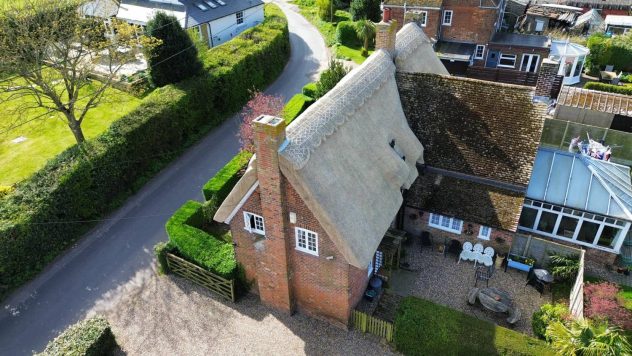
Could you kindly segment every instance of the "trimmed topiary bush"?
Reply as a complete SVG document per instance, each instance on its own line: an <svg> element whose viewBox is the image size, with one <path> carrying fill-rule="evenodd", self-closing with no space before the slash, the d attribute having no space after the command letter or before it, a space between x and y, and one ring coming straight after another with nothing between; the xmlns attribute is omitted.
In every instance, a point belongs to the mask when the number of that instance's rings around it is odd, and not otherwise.
<svg viewBox="0 0 632 356"><path fill-rule="evenodd" d="M350 47L358 47L362 45L361 41L356 34L356 30L355 23L351 21L342 21L337 24L336 30L336 42L344 45Z"/></svg>
<svg viewBox="0 0 632 356"><path fill-rule="evenodd" d="M302 89L302 94L308 97L315 98L317 86L317 82L313 82L306 84Z"/></svg>
<svg viewBox="0 0 632 356"><path fill-rule="evenodd" d="M0 299L10 291L30 279L92 227L91 223L56 223L70 221L82 221L98 219L120 205L125 199L199 137L231 116L249 100L249 89L262 89L269 84L282 72L290 52L287 23L277 5L267 4L265 23L248 30L226 44L209 50L204 55L204 74L176 84L159 88L146 97L138 108L113 124L105 133L86 143L83 152L75 145L50 161L30 178L18 184L13 192L0 199L0 270Z"/></svg>
<svg viewBox="0 0 632 356"><path fill-rule="evenodd" d="M82 356L104 356L113 354L117 346L116 340L106 319L100 316L98 316L80 322L71 326L49 343L43 352L38 355L47 356L59 356L63 355Z"/></svg>
<svg viewBox="0 0 632 356"><path fill-rule="evenodd" d="M632 87L628 86L620 86L597 82L588 82L584 85L584 89L588 89L625 95L632 95Z"/></svg>
<svg viewBox="0 0 632 356"><path fill-rule="evenodd" d="M283 117L286 121L286 123L290 123L297 117L307 109L314 101L314 99L303 94L296 94L291 98L285 106L283 112Z"/></svg>
<svg viewBox="0 0 632 356"><path fill-rule="evenodd" d="M170 241L162 241L157 243L154 247L154 253L157 259L158 265L158 270L159 274L167 274L170 272L167 260L166 253L174 253L176 250L176 246Z"/></svg>
<svg viewBox="0 0 632 356"><path fill-rule="evenodd" d="M562 321L566 320L569 316L568 306L561 304L544 304L532 316L532 329L535 336L539 338L544 340L547 327L553 322L558 321Z"/></svg>
<svg viewBox="0 0 632 356"><path fill-rule="evenodd" d="M204 185L202 190L205 200L209 201L209 203L217 208L224 200L241 177L240 173L247 165L253 154L247 151L241 151L219 171Z"/></svg>

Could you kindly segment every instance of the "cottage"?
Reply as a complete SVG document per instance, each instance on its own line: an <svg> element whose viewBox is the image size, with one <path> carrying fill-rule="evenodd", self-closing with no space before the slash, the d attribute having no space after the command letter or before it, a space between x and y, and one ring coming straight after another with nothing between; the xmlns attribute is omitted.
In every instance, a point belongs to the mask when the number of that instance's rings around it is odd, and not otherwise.
<svg viewBox="0 0 632 356"><path fill-rule="evenodd" d="M541 5L533 5L528 7L525 14L519 20L517 26L523 33L533 33L542 34L546 31L551 29L568 30L573 26L582 12L581 8L566 5L552 4L543 4Z"/></svg>
<svg viewBox="0 0 632 356"><path fill-rule="evenodd" d="M262 0L233 0L229 1L219 0L121 0L116 17L121 20L137 25L144 26L159 11L176 17L182 27L196 31L210 48L226 42L245 30L262 22L264 18L263 5Z"/></svg>
<svg viewBox="0 0 632 356"><path fill-rule="evenodd" d="M616 15L607 15L604 22L606 29L606 33L614 35L622 35L628 33L632 28L632 16Z"/></svg>

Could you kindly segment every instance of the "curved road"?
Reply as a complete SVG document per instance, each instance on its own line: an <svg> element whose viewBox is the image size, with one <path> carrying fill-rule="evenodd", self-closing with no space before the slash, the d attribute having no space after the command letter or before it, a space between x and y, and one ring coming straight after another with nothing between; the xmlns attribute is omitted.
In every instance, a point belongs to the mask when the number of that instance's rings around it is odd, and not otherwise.
<svg viewBox="0 0 632 356"><path fill-rule="evenodd" d="M128 282L137 272L150 266L153 259L153 247L158 241L167 240L164 225L169 216L188 199L201 200L201 186L238 152L238 141L236 136L240 119L234 117L215 129L200 142L161 172L123 206L96 227L73 248L49 267L35 279L8 298L0 310L0 355L29 355L42 350L48 341L69 325L85 317L88 310L108 292ZM300 91L303 85L315 79L318 72L326 66L328 54L324 41L317 30L301 16L291 10L290 5L279 2L288 19L292 52L291 58L282 75L267 89L266 93L280 95L286 100Z"/></svg>

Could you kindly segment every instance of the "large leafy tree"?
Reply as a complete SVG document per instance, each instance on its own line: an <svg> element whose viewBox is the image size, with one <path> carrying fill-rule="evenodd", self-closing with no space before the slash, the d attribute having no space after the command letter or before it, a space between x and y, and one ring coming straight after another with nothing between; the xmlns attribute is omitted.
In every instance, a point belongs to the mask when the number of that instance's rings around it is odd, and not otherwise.
<svg viewBox="0 0 632 356"><path fill-rule="evenodd" d="M272 95L268 95L258 91L251 93L252 97L245 106L240 114L242 121L239 132L239 139L242 150L254 153L255 151L254 134L252 130L252 121L261 115L280 116L284 106L282 97Z"/></svg>
<svg viewBox="0 0 632 356"><path fill-rule="evenodd" d="M0 102L13 101L14 113L3 113L11 117L5 131L33 119L23 114L33 109L45 109L44 120L62 116L79 144L85 141L82 126L89 111L102 103L109 88L124 65L136 59L133 48L142 43L151 44L144 36L137 36L137 31L133 26L113 20L112 26L117 35L109 39L105 35L108 31L102 19L81 16L83 2L79 0L24 0L6 3L0 14ZM93 80L98 69L99 80Z"/></svg>
<svg viewBox="0 0 632 356"><path fill-rule="evenodd" d="M556 321L550 324L546 331L546 337L558 354L565 356L623 356L632 354L632 349L627 339L619 328L613 327L609 327L607 323L596 323L585 320L580 320L571 322L566 325L560 321Z"/></svg>
<svg viewBox="0 0 632 356"><path fill-rule="evenodd" d="M151 47L147 52L151 80L157 86L162 86L173 83L176 83L197 74L201 71L202 67L197 55L197 50L193 42L187 33L180 25L176 17L168 15L163 12L158 12L153 19L148 22L146 29L147 35L161 41L160 45Z"/></svg>
<svg viewBox="0 0 632 356"><path fill-rule="evenodd" d="M380 0L352 0L350 4L350 11L353 21L357 21L361 19L368 19L374 22L379 22L381 18L381 10L380 6L381 2Z"/></svg>

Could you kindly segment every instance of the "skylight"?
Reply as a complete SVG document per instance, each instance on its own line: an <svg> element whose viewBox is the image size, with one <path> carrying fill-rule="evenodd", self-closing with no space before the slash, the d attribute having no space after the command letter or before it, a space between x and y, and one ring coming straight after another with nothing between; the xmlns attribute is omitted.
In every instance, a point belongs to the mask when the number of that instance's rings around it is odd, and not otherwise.
<svg viewBox="0 0 632 356"><path fill-rule="evenodd" d="M204 5L200 3L196 2L193 4L198 8L203 11L207 11L208 9L209 8Z"/></svg>
<svg viewBox="0 0 632 356"><path fill-rule="evenodd" d="M204 0L205 3L213 9L217 8L217 5L216 4L209 0Z"/></svg>
<svg viewBox="0 0 632 356"><path fill-rule="evenodd" d="M221 0L220 0L216 0L219 4L223 6L227 4L223 1Z"/></svg>

